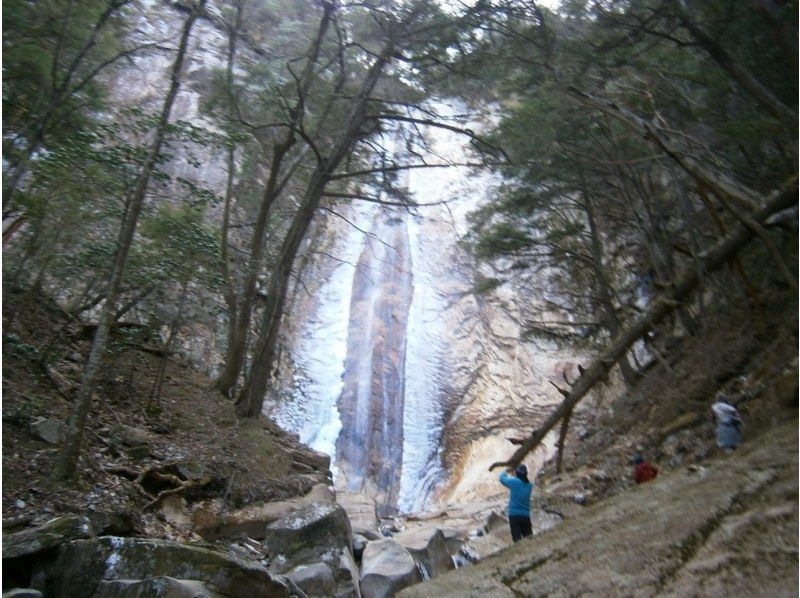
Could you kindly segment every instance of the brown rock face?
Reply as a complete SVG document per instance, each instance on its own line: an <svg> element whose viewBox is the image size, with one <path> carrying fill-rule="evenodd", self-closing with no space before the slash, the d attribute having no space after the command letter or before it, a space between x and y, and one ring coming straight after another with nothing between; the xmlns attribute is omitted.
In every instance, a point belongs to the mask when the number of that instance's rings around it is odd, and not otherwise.
<svg viewBox="0 0 800 598"><path fill-rule="evenodd" d="M337 462L342 478L340 485L349 491L358 492L365 490L376 497L379 511L386 512L393 510L396 504L402 462L403 434L405 334L412 289L411 266L409 256L407 231L404 222L382 216L373 229L375 236L368 238L361 256L353 283L343 391L338 404L343 428L337 443Z"/></svg>

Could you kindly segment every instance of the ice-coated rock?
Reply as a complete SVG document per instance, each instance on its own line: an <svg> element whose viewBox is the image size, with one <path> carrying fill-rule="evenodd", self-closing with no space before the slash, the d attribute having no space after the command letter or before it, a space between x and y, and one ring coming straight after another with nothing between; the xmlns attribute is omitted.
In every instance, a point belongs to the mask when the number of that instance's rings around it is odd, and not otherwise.
<svg viewBox="0 0 800 598"><path fill-rule="evenodd" d="M394 540L388 539L370 542L367 546L362 557L361 591L363 598L387 598L402 589L422 580L414 560L411 555L404 547Z"/></svg>

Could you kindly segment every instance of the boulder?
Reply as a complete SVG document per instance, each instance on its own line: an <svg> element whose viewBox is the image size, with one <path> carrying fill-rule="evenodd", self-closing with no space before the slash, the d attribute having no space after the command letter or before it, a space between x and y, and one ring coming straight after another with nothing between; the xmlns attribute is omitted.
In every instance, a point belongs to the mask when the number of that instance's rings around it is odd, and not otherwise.
<svg viewBox="0 0 800 598"><path fill-rule="evenodd" d="M319 596L332 596L336 585L333 572L330 566L325 563L314 563L306 565L300 565L294 568L285 575L310 597Z"/></svg>
<svg viewBox="0 0 800 598"><path fill-rule="evenodd" d="M295 462L303 464L315 471L326 472L330 469L330 456L326 454L304 446L302 449L290 449L287 451L293 460Z"/></svg>
<svg viewBox="0 0 800 598"><path fill-rule="evenodd" d="M177 495L170 495L161 500L158 510L159 514L163 517L165 521L178 527L190 527L191 521L185 512L186 506L186 499Z"/></svg>
<svg viewBox="0 0 800 598"><path fill-rule="evenodd" d="M440 529L428 526L423 526L416 528L412 528L395 535L393 539L409 551L416 562L422 565L430 578L434 578L454 568L454 563L448 551L443 533Z"/></svg>
<svg viewBox="0 0 800 598"><path fill-rule="evenodd" d="M377 517L375 501L370 497L364 494L360 494L344 492L338 492L335 499L340 503L346 512L351 524L353 532L361 535L370 540L377 540L381 538Z"/></svg>
<svg viewBox="0 0 800 598"><path fill-rule="evenodd" d="M55 518L38 527L4 535L2 545L2 555L3 559L15 558L32 555L50 550L70 541L89 537L92 531L88 518L75 515Z"/></svg>
<svg viewBox="0 0 800 598"><path fill-rule="evenodd" d="M245 534L249 537L257 539L264 539L267 526L271 523L290 514L296 507L296 503L292 501L277 501L258 505L251 505L244 508L221 515L217 515L205 508L197 509L193 512L192 518L195 532L207 540L214 540L235 537Z"/></svg>
<svg viewBox="0 0 800 598"><path fill-rule="evenodd" d="M150 440L149 433L143 429L130 426L122 426L118 431L119 438L125 446L133 447L142 446L148 444Z"/></svg>
<svg viewBox="0 0 800 598"><path fill-rule="evenodd" d="M367 545L362 558L361 591L363 598L386 598L393 595L400 590L421 581L421 576L411 555L404 547L394 540L380 540L371 542Z"/></svg>
<svg viewBox="0 0 800 598"><path fill-rule="evenodd" d="M2 594L2 598L42 598L43 594L39 591L31 588L16 588L5 592Z"/></svg>
<svg viewBox="0 0 800 598"><path fill-rule="evenodd" d="M344 549L349 551L352 544L352 535L348 518L343 508L334 501L318 501L308 503L301 508L282 518L267 525L264 536L264 541L272 555L283 555L291 565L305 564L320 561L320 555L327 553L331 556L331 560Z"/></svg>
<svg viewBox="0 0 800 598"><path fill-rule="evenodd" d="M141 580L122 580L100 581L92 598L224 598L225 595L209 589L203 582L192 580L181 580L162 576Z"/></svg>
<svg viewBox="0 0 800 598"><path fill-rule="evenodd" d="M295 512L300 511L317 502L330 502L334 501L334 495L327 484L317 484L305 497L281 501L277 501L255 505L249 505L245 508L229 512L224 515L217 515L205 508L197 508L192 515L192 520L195 526L194 531L207 540L215 540L223 538L237 537L243 534L255 539L264 539L267 534L267 527L272 523L288 516Z"/></svg>
<svg viewBox="0 0 800 598"><path fill-rule="evenodd" d="M77 540L61 546L55 559L45 570L43 593L54 598L69 598L77 596L92 596L101 582L119 580L145 580L155 577L169 577L179 580L201 581L208 589L233 598L261 598L284 597L289 595L288 584L274 578L260 565L238 559L217 551L198 546L163 540L107 536L88 540Z"/></svg>
<svg viewBox="0 0 800 598"><path fill-rule="evenodd" d="M353 556L349 550L342 550L340 554L338 565L335 574L337 581L337 590L335 596L338 598L361 598L361 594L359 584L359 570Z"/></svg>
<svg viewBox="0 0 800 598"><path fill-rule="evenodd" d="M29 423L29 432L33 438L52 445L58 445L62 440L66 427L63 421L53 418L38 418Z"/></svg>
<svg viewBox="0 0 800 598"><path fill-rule="evenodd" d="M112 512L108 511L94 511L86 514L95 535L112 535L121 536L128 535L135 530L134 516L131 512L125 511Z"/></svg>
<svg viewBox="0 0 800 598"><path fill-rule="evenodd" d="M193 460L185 460L187 461L182 461L176 464L176 469L180 475L187 480L200 480L208 473L205 466L202 462Z"/></svg>

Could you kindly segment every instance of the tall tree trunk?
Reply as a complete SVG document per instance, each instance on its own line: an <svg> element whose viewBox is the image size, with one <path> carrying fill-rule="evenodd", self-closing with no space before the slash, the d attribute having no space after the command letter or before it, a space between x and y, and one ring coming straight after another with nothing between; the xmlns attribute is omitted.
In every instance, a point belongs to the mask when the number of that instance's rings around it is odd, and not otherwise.
<svg viewBox="0 0 800 598"><path fill-rule="evenodd" d="M257 281L266 239L266 230L270 212L286 183L286 179L281 180L282 167L284 159L296 142L295 132L301 122L305 112L306 98L313 79L314 67L318 59L324 39L333 17L334 4L326 1L323 5L323 12L315 39L309 51L304 68L298 83L298 99L290 112L290 119L282 140L275 146L271 163L269 177L265 188L253 233L251 247L241 300L237 310L237 317L229 339L225 362L215 387L225 395L229 395L237 380L244 362L247 346L246 342L252 316L253 306L257 289Z"/></svg>
<svg viewBox="0 0 800 598"><path fill-rule="evenodd" d="M233 199L235 178L235 159L236 147L234 142L230 141L227 159L227 177L221 236L220 256L222 264L222 270L225 286L224 297L228 313L227 346L229 350L235 343L235 338L239 316L237 299L236 284L231 268L228 245L229 241L230 219ZM226 72L226 82L229 92L233 87L234 81L233 70L235 61L238 35L241 23L242 1L238 1L236 5L236 13L233 24L229 25L229 49ZM233 121L235 114L232 97L228 99L230 104L229 120ZM230 382L224 381L221 390L226 391L235 381Z"/></svg>
<svg viewBox="0 0 800 598"><path fill-rule="evenodd" d="M346 127L330 156L318 164L305 193L301 206L282 245L278 264L271 277L256 354L244 387L237 398L236 409L239 416L256 417L260 414L268 384L272 373L279 329L289 284L292 267L295 257L325 190L325 186L334 170L351 151L365 118L368 99L382 75L385 67L394 51L394 42L391 38L373 63L357 96L352 100L353 104Z"/></svg>
<svg viewBox="0 0 800 598"><path fill-rule="evenodd" d="M138 219L157 160L160 154L170 116L179 88L190 36L194 23L204 9L206 0L200 0L194 6L183 28L177 54L171 70L170 84L156 128L154 137L131 195L128 199L126 212L122 222L117 245L117 252L112 266L106 300L101 312L88 359L82 375L81 386L77 394L55 471L60 478L67 479L75 477L81 450L83 434L90 408L97 375L105 354L106 343L116 311L116 306L124 276L127 261Z"/></svg>

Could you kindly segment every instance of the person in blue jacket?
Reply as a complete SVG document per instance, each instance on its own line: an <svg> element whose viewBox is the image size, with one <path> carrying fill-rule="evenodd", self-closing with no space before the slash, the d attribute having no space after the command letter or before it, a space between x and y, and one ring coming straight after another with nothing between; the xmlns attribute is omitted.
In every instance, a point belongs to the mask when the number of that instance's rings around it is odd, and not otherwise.
<svg viewBox="0 0 800 598"><path fill-rule="evenodd" d="M513 541L516 542L522 538L532 535L532 528L530 516L530 501L533 485L529 480L527 468L523 463L514 470L508 469L500 474L499 481L510 490L510 495L508 507L509 524Z"/></svg>

